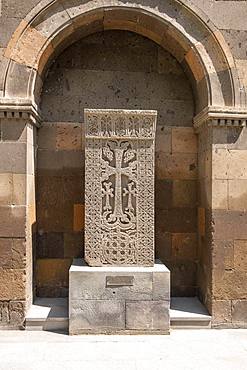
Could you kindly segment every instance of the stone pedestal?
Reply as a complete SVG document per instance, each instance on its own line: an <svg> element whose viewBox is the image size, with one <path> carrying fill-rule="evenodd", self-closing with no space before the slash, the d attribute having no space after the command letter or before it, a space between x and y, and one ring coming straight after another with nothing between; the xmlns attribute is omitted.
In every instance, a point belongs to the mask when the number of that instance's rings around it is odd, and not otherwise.
<svg viewBox="0 0 247 370"><path fill-rule="evenodd" d="M170 323L169 315L170 299L170 272L163 263L157 260L153 267L118 267L114 266L98 267L89 267L84 260L79 259L75 259L69 271L69 332L71 335L78 334L119 334L168 334Z"/></svg>

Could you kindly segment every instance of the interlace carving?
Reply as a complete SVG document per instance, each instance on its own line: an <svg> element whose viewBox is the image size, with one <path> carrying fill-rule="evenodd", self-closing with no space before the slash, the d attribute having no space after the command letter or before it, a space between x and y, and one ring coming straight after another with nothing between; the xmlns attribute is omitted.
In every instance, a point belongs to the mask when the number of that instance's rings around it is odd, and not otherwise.
<svg viewBox="0 0 247 370"><path fill-rule="evenodd" d="M85 259L91 266L112 265L153 265L154 261L154 142L156 123L156 112L151 111L85 110L86 132L86 171L85 176L86 180L85 195Z"/></svg>

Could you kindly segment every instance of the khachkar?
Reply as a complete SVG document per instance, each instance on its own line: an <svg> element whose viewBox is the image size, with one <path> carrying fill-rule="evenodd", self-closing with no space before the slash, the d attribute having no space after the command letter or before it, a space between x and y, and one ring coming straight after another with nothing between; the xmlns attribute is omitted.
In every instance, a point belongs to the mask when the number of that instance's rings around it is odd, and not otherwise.
<svg viewBox="0 0 247 370"><path fill-rule="evenodd" d="M85 260L91 266L113 265L120 266L154 266L154 147L157 112L151 111L87 110L85 114L86 134L85 169Z"/></svg>
<svg viewBox="0 0 247 370"><path fill-rule="evenodd" d="M85 260L75 259L70 269L69 278L69 334L92 333L169 333L170 282L170 272L163 263L154 260L154 172L155 134L157 111L101 110L85 110L85 124L86 128L85 147Z"/></svg>

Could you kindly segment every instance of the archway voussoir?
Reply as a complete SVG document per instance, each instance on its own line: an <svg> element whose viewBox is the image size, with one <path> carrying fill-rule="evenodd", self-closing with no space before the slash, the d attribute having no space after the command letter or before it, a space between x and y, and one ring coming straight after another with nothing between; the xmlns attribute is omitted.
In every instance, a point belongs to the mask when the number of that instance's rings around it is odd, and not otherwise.
<svg viewBox="0 0 247 370"><path fill-rule="evenodd" d="M34 28L29 26L20 38L15 45L12 50L9 50L6 54L9 58L16 62L20 64L35 68L36 66L36 61L40 52L45 44L47 40L47 38Z"/></svg>
<svg viewBox="0 0 247 370"><path fill-rule="evenodd" d="M47 38L49 38L67 23L71 20L67 12L62 6L60 3L57 2L52 5L40 15L32 22L32 27L33 27L42 35Z"/></svg>
<svg viewBox="0 0 247 370"><path fill-rule="evenodd" d="M24 98L28 97L29 93L30 89L29 91L30 82L32 79L33 73L33 69L30 67L26 65L20 64L15 61L11 60L8 71L8 79L6 80L5 91L5 96L11 98ZM18 76L18 78L15 77Z"/></svg>
<svg viewBox="0 0 247 370"><path fill-rule="evenodd" d="M205 76L205 72L203 66L193 47L186 53L186 54L184 59L190 68L193 73L194 77L197 82L201 81L204 77Z"/></svg>

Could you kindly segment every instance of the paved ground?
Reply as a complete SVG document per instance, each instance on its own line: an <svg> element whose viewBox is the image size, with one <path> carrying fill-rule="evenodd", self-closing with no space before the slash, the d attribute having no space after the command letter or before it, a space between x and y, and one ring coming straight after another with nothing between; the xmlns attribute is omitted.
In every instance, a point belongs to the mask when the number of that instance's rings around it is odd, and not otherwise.
<svg viewBox="0 0 247 370"><path fill-rule="evenodd" d="M0 370L78 370L167 370L171 369L178 370L247 370L247 330L173 330L170 336L84 336L70 337L66 335L47 332L22 332L4 331L0 332Z"/></svg>

